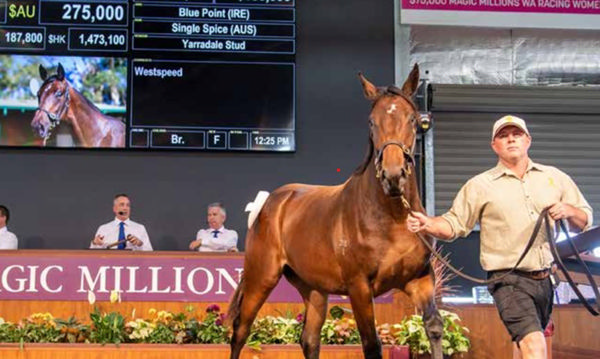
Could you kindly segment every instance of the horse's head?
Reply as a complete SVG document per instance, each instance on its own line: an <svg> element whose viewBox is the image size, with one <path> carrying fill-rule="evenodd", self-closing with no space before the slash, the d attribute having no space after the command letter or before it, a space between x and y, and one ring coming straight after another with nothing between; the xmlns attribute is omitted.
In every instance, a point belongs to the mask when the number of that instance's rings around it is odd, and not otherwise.
<svg viewBox="0 0 600 359"><path fill-rule="evenodd" d="M371 83L363 76L359 74L365 96L372 102L372 108L369 118L371 150L374 151L373 157L377 179L381 182L385 195L400 196L404 194L404 185L411 174L414 163L414 150L420 117L419 113L411 98L418 86L419 78L419 70L416 64L401 89L392 85L386 88L378 88Z"/></svg>
<svg viewBox="0 0 600 359"><path fill-rule="evenodd" d="M61 120L65 118L68 111L70 98L68 81L66 82L64 69L60 63L59 63L56 75L48 76L47 71L41 64L39 67L39 72L43 83L39 88L37 92L38 106L31 124L33 131L42 138L46 139L50 136L51 130L59 124Z"/></svg>

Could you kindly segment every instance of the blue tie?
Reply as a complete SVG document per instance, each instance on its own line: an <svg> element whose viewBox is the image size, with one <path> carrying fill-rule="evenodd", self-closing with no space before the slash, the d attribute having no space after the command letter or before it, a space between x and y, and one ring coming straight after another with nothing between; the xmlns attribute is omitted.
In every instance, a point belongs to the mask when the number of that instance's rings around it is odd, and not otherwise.
<svg viewBox="0 0 600 359"><path fill-rule="evenodd" d="M219 232L218 230L214 230L212 231L213 235L213 238L217 238L217 236Z"/></svg>
<svg viewBox="0 0 600 359"><path fill-rule="evenodd" d="M119 227L119 234L118 239L119 241L124 240L125 240L124 222L120 222ZM125 242L118 244L118 249L125 249L126 245L126 243Z"/></svg>

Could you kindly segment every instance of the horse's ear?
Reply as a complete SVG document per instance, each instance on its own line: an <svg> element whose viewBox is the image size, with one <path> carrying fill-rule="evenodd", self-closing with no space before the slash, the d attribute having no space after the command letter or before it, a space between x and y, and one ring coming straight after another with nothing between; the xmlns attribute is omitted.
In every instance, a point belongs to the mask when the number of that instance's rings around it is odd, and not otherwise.
<svg viewBox="0 0 600 359"><path fill-rule="evenodd" d="M39 71L40 77L44 82L46 80L47 76L47 71L40 63L39 67Z"/></svg>
<svg viewBox="0 0 600 359"><path fill-rule="evenodd" d="M415 92L419 84L419 69L418 64L415 63L415 64L411 72L407 78L404 84L403 83L402 91L406 96L411 97Z"/></svg>
<svg viewBox="0 0 600 359"><path fill-rule="evenodd" d="M59 63L57 71L58 80L62 81L63 80L65 76L65 72L63 66L62 68L62 64Z"/></svg>
<svg viewBox="0 0 600 359"><path fill-rule="evenodd" d="M371 101L375 101L380 95L379 91L376 86L375 86L364 77L360 71L358 75L362 85L365 97Z"/></svg>

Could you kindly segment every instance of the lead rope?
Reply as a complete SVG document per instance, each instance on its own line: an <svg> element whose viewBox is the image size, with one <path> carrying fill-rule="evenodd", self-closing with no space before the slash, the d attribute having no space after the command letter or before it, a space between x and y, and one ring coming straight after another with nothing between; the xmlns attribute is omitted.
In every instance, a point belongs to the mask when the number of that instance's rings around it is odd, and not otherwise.
<svg viewBox="0 0 600 359"><path fill-rule="evenodd" d="M559 230L555 239L555 240L549 240L552 253L555 261L565 277L570 286L577 296L580 301L592 315L596 316L600 315L600 292L591 272L586 264L579 255L579 251L576 247L569 234L564 220L560 220L559 223L560 228L566 234L566 239L571 247L577 260L582 267L587 278L588 284L592 287L595 297L596 309L587 301L573 280L564 263L559 255L557 245L556 247L556 238L558 238ZM549 219L546 217L546 230L550 231Z"/></svg>
<svg viewBox="0 0 600 359"><path fill-rule="evenodd" d="M545 209L540 216L537 221L532 234L525 248L517 262L511 269L499 276L485 280L474 277L464 273L449 263L432 245L421 233L415 233L417 236L429 250L440 262L457 275L473 282L486 285L500 281L510 274L514 272L527 254L534 243L543 221L543 214L547 213L547 209ZM412 212L411 206L404 196L402 194L401 199L404 206L409 212Z"/></svg>
<svg viewBox="0 0 600 359"><path fill-rule="evenodd" d="M600 293L597 285L588 267L579 255L579 252L569 235L563 220L560 221L560 227L566 235L568 241L573 250L578 261L582 266L590 285L592 286L596 299L596 303L597 309L593 308L587 301L576 285L559 255L556 245L556 238L553 239L550 225L549 208L545 208L540 214L536 222L533 232L524 250L516 264L508 271L497 277L486 280L473 277L464 273L449 263L429 242L424 236L419 233L415 233L422 242L439 261L458 276L479 284L489 284L497 282L514 272L531 248L541 228L542 223L545 223L545 227L552 254L555 262L565 276L569 284L581 302L592 315L597 316L600 314ZM412 212L410 204L403 194L401 200L405 208L410 212ZM556 232L558 237L559 231Z"/></svg>

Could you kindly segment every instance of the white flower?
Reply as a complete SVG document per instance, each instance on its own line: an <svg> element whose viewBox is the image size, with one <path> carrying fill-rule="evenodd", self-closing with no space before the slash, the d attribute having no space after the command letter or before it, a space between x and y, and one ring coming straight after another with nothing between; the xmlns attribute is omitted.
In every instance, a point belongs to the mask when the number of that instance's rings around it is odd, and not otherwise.
<svg viewBox="0 0 600 359"><path fill-rule="evenodd" d="M140 318L136 319L136 320L128 322L125 326L132 328L132 332L129 336L130 339L144 339L148 337L152 333L155 328L155 325L144 320Z"/></svg>
<svg viewBox="0 0 600 359"><path fill-rule="evenodd" d="M119 303L121 302L121 298L120 291L118 290L112 290L110 294L110 302L112 303L119 302Z"/></svg>
<svg viewBox="0 0 600 359"><path fill-rule="evenodd" d="M96 300L96 296L95 295L92 291L88 291L88 301L90 305L92 305L94 304Z"/></svg>

